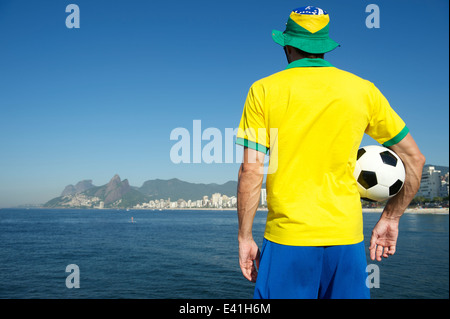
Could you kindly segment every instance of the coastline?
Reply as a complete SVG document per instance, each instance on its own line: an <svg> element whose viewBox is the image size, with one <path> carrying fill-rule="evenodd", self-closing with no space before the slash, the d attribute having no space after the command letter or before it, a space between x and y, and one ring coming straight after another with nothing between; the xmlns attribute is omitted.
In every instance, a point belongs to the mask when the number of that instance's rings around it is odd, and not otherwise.
<svg viewBox="0 0 450 319"><path fill-rule="evenodd" d="M404 213L423 214L449 214L449 208L408 208ZM172 208L170 209L164 209L161 211L168 210L190 211L194 210L217 211L237 211L237 208ZM363 213L383 213L383 208L363 208ZM266 212L269 210L266 208L258 208L257 211L260 212Z"/></svg>
<svg viewBox="0 0 450 319"><path fill-rule="evenodd" d="M405 213L426 214L449 214L449 208L407 208L405 212ZM363 213L382 213L383 209L384 208L363 208Z"/></svg>
<svg viewBox="0 0 450 319"><path fill-rule="evenodd" d="M19 209L34 210L74 210L100 210L130 211L144 211L153 212L176 211L231 211L236 212L238 208L211 208L213 207L203 208L171 208L159 209L137 208L102 208L104 209L96 208L87 208L65 207L43 208L45 207L29 207L25 208L19 207L14 207L10 208L0 208L0 210ZM406 209L405 213L416 214L438 214L442 215L449 214L449 207L443 208L410 208ZM384 208L380 207L381 208L362 208L363 213L382 213ZM266 208L258 208L256 212L266 212L269 210Z"/></svg>
<svg viewBox="0 0 450 319"><path fill-rule="evenodd" d="M236 212L238 210L235 208L171 208L169 209L161 209L163 210L155 209L131 209L129 210L148 211L232 211ZM427 214L449 214L449 208L408 208L404 213ZM383 208L362 208L363 213L382 213ZM269 210L266 208L258 208L256 212L266 212Z"/></svg>

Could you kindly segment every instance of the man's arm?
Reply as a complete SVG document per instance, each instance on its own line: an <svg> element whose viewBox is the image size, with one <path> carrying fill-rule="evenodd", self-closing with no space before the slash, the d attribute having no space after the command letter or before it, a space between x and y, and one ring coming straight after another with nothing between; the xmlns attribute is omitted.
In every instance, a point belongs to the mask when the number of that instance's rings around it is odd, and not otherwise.
<svg viewBox="0 0 450 319"><path fill-rule="evenodd" d="M401 159L405 167L405 180L404 185L400 192L388 201L385 207L380 219L373 230L369 249L372 261L376 258L379 262L383 256L385 258L395 253L398 234L398 228L399 220L419 189L423 167L425 163L425 157L420 151L412 137L409 133L400 142L390 147L389 148L397 154Z"/></svg>
<svg viewBox="0 0 450 319"><path fill-rule="evenodd" d="M254 263L254 260L259 268L259 250L257 245L253 239L252 232L253 221L260 199L260 191L263 180L263 169L264 153L245 147L244 150L244 160L240 167L238 178L237 200L239 229L238 231L239 253L239 264L244 277L250 281L255 282L257 275L257 270Z"/></svg>

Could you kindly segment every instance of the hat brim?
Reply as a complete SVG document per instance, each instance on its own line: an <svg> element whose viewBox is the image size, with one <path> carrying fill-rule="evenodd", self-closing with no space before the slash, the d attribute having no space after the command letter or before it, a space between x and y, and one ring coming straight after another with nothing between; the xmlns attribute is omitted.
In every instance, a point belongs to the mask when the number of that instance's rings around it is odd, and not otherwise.
<svg viewBox="0 0 450 319"><path fill-rule="evenodd" d="M314 54L320 54L329 52L340 46L337 42L329 38L323 39L312 38L310 39L299 37L291 36L277 30L272 30L272 38L274 42L284 47L284 46L289 45L297 48L303 51Z"/></svg>
<svg viewBox="0 0 450 319"><path fill-rule="evenodd" d="M284 41L284 36L283 32L282 32L278 30L272 30L272 39L278 44L282 46L285 46Z"/></svg>

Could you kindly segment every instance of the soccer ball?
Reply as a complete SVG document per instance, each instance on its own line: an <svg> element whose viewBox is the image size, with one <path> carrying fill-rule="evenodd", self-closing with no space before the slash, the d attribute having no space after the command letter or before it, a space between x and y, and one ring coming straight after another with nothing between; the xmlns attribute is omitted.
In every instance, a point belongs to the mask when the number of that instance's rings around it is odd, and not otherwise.
<svg viewBox="0 0 450 319"><path fill-rule="evenodd" d="M403 163L397 154L387 148L377 145L363 146L358 151L356 164L354 172L354 176L357 182L357 186L362 199L369 201L384 201L394 196L400 191L403 186L405 178L405 171Z"/></svg>

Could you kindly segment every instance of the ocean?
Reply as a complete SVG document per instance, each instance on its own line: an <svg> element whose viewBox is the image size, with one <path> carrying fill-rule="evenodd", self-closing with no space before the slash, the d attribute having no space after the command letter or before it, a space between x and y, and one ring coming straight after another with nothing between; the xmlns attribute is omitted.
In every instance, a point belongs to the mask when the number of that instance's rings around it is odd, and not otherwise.
<svg viewBox="0 0 450 319"><path fill-rule="evenodd" d="M254 285L243 278L238 263L236 211L204 210L149 211L139 210L114 210L0 209L0 298L5 299L117 299L252 299ZM377 267L379 288L371 288L371 298L376 299L449 299L449 215L407 213L401 218L400 231L396 255L377 263L368 259L368 263ZM254 238L261 245L267 212L257 212L254 225ZM379 213L364 213L364 230L367 249L371 231L379 217ZM80 288L67 288L76 284Z"/></svg>

